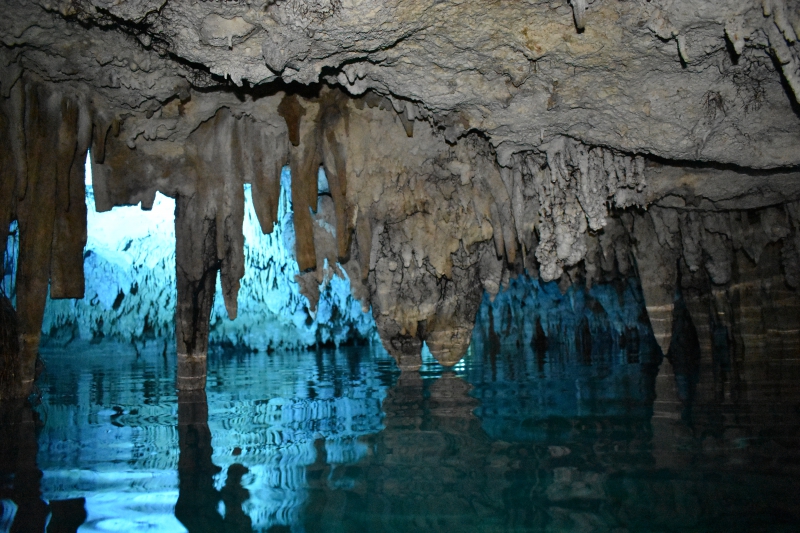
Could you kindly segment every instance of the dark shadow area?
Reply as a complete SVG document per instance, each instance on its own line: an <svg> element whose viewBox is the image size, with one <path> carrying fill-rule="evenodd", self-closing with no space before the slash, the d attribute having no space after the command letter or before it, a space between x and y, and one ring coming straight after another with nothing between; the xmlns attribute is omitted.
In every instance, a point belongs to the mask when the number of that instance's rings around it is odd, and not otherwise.
<svg viewBox="0 0 800 533"><path fill-rule="evenodd" d="M48 504L42 497L40 485L42 473L37 464L38 442L38 434L43 424L38 412L33 409L29 402L21 400L14 401L4 400L0 405L0 483L0 530L12 533L75 533L87 518L84 498L74 498L66 500L51 500Z"/></svg>

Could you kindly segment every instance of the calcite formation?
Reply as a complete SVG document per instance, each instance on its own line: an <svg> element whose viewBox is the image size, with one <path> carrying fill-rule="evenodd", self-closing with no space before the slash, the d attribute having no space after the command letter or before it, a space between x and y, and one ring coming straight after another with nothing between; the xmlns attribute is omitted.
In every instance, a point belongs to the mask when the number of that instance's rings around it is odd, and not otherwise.
<svg viewBox="0 0 800 533"><path fill-rule="evenodd" d="M481 297L494 295L520 272L565 285L635 276L640 281L649 319L662 352L671 348L676 300L687 306L700 335L718 335L755 313L747 301L774 294L789 311L779 320L786 347L800 344L797 309L800 263L800 4L797 0L469 1L293 0L203 1L135 0L5 0L0 25L0 223L19 222L20 242L16 308L20 346L4 396L25 396L31 389L45 297L77 298L83 294L83 247L87 237L82 162L90 149L97 210L138 203L150 209L157 191L175 198L178 388L202 389L215 278L220 274L226 310L234 318L243 266L244 184L250 184L261 230L271 232L277 216L281 167L290 165L298 279L314 309L320 281L332 273L348 273L354 296L373 312L383 343L404 369L419 366L423 341L442 364L454 364L467 348ZM329 181L321 191L316 174L322 166ZM762 320L762 335L772 327Z"/></svg>

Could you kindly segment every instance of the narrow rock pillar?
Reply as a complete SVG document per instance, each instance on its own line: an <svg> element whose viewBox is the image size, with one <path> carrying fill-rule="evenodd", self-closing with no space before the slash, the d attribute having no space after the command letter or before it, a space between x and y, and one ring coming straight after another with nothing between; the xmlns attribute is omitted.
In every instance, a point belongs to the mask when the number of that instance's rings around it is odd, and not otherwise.
<svg viewBox="0 0 800 533"><path fill-rule="evenodd" d="M23 88L18 85L13 97L0 112L0 140L7 144L8 151L0 160L4 167L1 173L0 225L6 228L11 219L16 218L19 226L19 251L16 274L16 312L4 310L4 329L7 335L12 321L19 334L18 342L8 342L5 334L2 350L3 359L0 398L24 398L31 393L36 375L36 362L48 290L52 298L82 298L84 290L83 253L86 237L86 214L83 163L92 129L90 114L87 108L78 98L63 94L43 85L28 83Z"/></svg>
<svg viewBox="0 0 800 533"><path fill-rule="evenodd" d="M9 397L20 398L30 394L35 376L35 364L49 285L53 235L56 205L55 176L58 165L57 150L60 125L61 105L59 97L50 95L41 87L30 85L26 89L26 111L25 118L27 169L26 183L18 192L19 201L17 211L20 233L18 265L16 280L17 311L19 323L19 354L14 363L12 383L8 391Z"/></svg>
<svg viewBox="0 0 800 533"><path fill-rule="evenodd" d="M213 215L207 215L204 195L197 193L190 196L177 196L175 219L176 239L176 272L177 292L176 321L177 361L177 390L191 390L204 389L206 381L209 325L215 290L216 277L220 267L220 262L217 257L216 221Z"/></svg>
<svg viewBox="0 0 800 533"><path fill-rule="evenodd" d="M678 254L671 242L672 232L678 232L677 221L670 223L659 216L661 211L654 207L650 211L640 216L636 217L632 234L634 244L633 249L648 316L657 342L665 355L669 350L673 327L673 314L675 294L677 283L677 266Z"/></svg>

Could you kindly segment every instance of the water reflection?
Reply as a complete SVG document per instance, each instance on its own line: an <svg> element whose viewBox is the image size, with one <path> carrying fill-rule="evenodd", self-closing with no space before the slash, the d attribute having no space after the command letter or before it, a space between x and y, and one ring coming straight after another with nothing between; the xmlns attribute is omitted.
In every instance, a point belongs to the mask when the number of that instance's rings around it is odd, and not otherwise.
<svg viewBox="0 0 800 533"><path fill-rule="evenodd" d="M677 328L672 350L663 361L643 321L635 284L562 292L556 287L516 283L510 290L483 304L467 359L448 372L428 358L419 371L401 374L379 345L304 352L266 353L222 352L210 358L207 393L174 393L174 359L159 346L148 352L103 343L44 353L46 366L41 407L2 405L0 432L3 512L0 531L88 531L293 532L363 531L666 532L800 531L800 506L795 493L800 474L800 386L787 353L725 356L722 346L714 353L697 348L697 334Z"/></svg>
<svg viewBox="0 0 800 533"><path fill-rule="evenodd" d="M251 518L243 512L242 504L249 499L249 491L242 487L242 477L248 472L247 468L239 463L234 463L228 467L224 486L220 491L215 488L214 477L222 470L211 461L213 453L211 432L208 425L208 406L205 391L181 391L178 395L178 418L179 458L178 462L179 494L175 507L175 515L190 533L210 532L231 533L252 532ZM220 513L220 503L223 509Z"/></svg>
<svg viewBox="0 0 800 533"><path fill-rule="evenodd" d="M773 446L757 450L676 449L675 437L665 438L660 420L645 416L609 416L593 414L546 417L538 420L539 430L530 438L512 442L491 437L471 410L478 402L469 395L472 386L452 372L430 380L415 373L402 375L386 396L384 430L366 439L374 453L343 471L325 464L324 458L309 468L310 490L301 531L432 531L629 532L682 531L715 532L798 531L800 512L796 497L798 453L783 454L785 472L770 468L760 460ZM679 419L669 421L689 427Z"/></svg>
<svg viewBox="0 0 800 533"><path fill-rule="evenodd" d="M0 476L2 476L2 487L0 494L3 507L2 521L7 531L43 531L48 513L48 506L41 498L40 483L42 474L36 463L37 446L36 432L41 423L37 414L26 401L12 401L0 402L0 463Z"/></svg>
<svg viewBox="0 0 800 533"><path fill-rule="evenodd" d="M49 365L42 385L46 421L39 437L39 464L44 473L42 488L45 500L85 497L88 517L81 531L262 531L300 524L307 493L306 469L322 455L329 464L345 466L360 461L369 451L359 438L382 430L381 403L397 372L391 359L381 348L369 346L316 352L258 353L220 353L210 358L207 397L180 394L174 392L174 359L159 348L147 351L104 343L45 354Z"/></svg>
<svg viewBox="0 0 800 533"><path fill-rule="evenodd" d="M388 393L383 405L385 430L367 439L372 453L366 460L341 472L318 464L310 492L303 525L307 531L381 531L446 530L473 531L481 521L475 510L481 508L490 512L498 503L505 485L502 479L502 469L491 463L492 442L481 428L480 421L472 412L479 402L467 395L472 386L449 371L434 381L424 380L417 371L402 374Z"/></svg>
<svg viewBox="0 0 800 533"><path fill-rule="evenodd" d="M10 400L0 402L0 481L0 502L2 509L0 516L0 531L23 533L45 531L45 526L48 533L64 533L75 532L84 521L86 517L84 497L64 500L52 500L48 503L42 499L41 486L42 471L38 467L36 458L38 450L37 436L42 424L39 414L27 400Z"/></svg>

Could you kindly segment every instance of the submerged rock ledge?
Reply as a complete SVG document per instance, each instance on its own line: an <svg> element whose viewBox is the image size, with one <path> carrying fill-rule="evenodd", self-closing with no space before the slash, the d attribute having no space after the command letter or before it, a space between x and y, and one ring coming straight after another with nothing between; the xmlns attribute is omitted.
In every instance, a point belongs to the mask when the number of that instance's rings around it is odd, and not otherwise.
<svg viewBox="0 0 800 533"><path fill-rule="evenodd" d="M731 343L747 344L778 333L786 350L800 345L800 3L796 0L693 2L686 0L484 2L344 0L262 0L223 2L60 0L36 2L8 0L0 26L0 220L18 222L20 237L16 301L18 331L3 326L4 369L3 397L26 396L31 390L46 298L83 297L86 215L83 162L90 148L97 210L140 203L149 210L158 191L175 199L178 388L204 388L209 326L218 271L228 317L237 317L240 282L244 274L244 184L249 184L260 229L269 234L277 221L282 167L290 165L298 281L313 310L321 281L343 268L351 281L352 295L372 310L382 342L403 368L419 367L422 342L443 365L454 365L466 351L484 291L492 297L520 272L567 285L638 276L652 328L663 353L671 347L676 294L684 301L705 346L725 331ZM734 338L734 323L753 329L746 338ZM329 179L327 190L320 190L317 176L320 165ZM776 308L784 311L768 320L758 308Z"/></svg>

